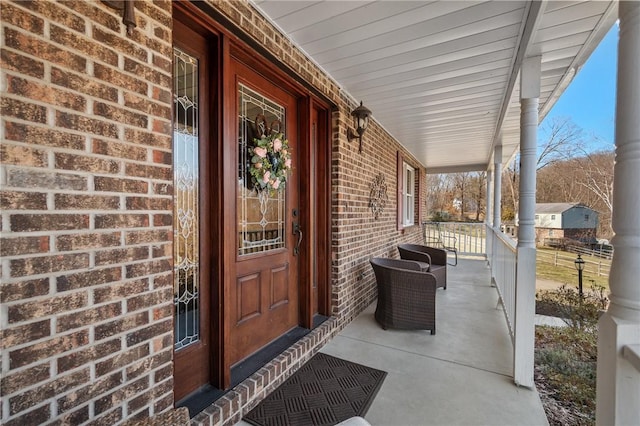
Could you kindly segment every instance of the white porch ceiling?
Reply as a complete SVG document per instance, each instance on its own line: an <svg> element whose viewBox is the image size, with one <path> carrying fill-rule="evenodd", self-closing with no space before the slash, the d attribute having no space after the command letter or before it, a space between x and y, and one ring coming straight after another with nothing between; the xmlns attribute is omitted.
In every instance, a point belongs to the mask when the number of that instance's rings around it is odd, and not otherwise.
<svg viewBox="0 0 640 426"><path fill-rule="evenodd" d="M493 148L502 134L503 163L511 159L519 147L519 68L523 57L542 55L540 118L544 117L615 21L617 14L617 1L403 1L393 0L371 1L324 1L254 0L255 5L321 67L356 101L362 101L372 112L375 119L425 165L429 173L484 170L491 164Z"/></svg>

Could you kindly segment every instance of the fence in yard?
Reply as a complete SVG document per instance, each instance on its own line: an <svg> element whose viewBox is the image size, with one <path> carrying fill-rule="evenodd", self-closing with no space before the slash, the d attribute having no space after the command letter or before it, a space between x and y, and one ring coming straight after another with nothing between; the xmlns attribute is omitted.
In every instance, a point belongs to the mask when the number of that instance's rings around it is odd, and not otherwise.
<svg viewBox="0 0 640 426"><path fill-rule="evenodd" d="M586 244L567 238L544 238L543 243L544 246L571 252L585 256L586 255L608 259L612 259L614 248L608 244Z"/></svg>
<svg viewBox="0 0 640 426"><path fill-rule="evenodd" d="M570 254L559 251L537 250L537 261L553 265L559 267L568 268L575 272L575 266L574 262L576 257ZM581 256L585 262L584 274L587 274L599 276L608 276L610 272L610 261L595 257Z"/></svg>
<svg viewBox="0 0 640 426"><path fill-rule="evenodd" d="M586 257L586 256L602 258L611 260L613 255L613 247L606 245L597 245L595 249L588 248L577 246L568 246L566 250L577 254L581 254L582 257Z"/></svg>

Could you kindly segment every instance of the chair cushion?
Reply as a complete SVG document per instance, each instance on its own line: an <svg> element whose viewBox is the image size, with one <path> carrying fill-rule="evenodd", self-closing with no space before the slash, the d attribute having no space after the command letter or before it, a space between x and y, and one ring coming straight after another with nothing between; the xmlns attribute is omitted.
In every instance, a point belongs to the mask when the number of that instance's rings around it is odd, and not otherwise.
<svg viewBox="0 0 640 426"><path fill-rule="evenodd" d="M428 272L432 273L436 278L438 285L438 287L442 287L446 288L446 275L447 269L446 265L431 265L431 267L429 271Z"/></svg>
<svg viewBox="0 0 640 426"><path fill-rule="evenodd" d="M414 261L419 264L422 272L429 272L430 268L430 264L426 262Z"/></svg>

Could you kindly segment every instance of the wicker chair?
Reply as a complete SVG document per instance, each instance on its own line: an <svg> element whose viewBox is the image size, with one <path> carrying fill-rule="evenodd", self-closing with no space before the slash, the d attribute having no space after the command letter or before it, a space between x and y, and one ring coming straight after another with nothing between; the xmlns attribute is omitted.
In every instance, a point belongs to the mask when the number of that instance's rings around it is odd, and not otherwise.
<svg viewBox="0 0 640 426"><path fill-rule="evenodd" d="M417 261L421 263L423 271L432 273L436 277L437 283L437 287L447 288L447 254L445 250L437 248L414 244L401 244L397 246L401 259L408 260Z"/></svg>
<svg viewBox="0 0 640 426"><path fill-rule="evenodd" d="M435 312L436 308L436 277L431 273L421 271L421 265L417 262L385 258L374 258L370 260L375 274L378 291L377 307L375 313L375 319L385 330L388 328L430 330L432 335L436 332Z"/></svg>

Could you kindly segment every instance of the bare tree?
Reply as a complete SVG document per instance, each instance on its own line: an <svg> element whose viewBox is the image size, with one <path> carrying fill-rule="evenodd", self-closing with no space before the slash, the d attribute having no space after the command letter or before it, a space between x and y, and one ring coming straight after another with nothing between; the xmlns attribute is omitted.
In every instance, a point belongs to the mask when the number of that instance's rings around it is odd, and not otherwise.
<svg viewBox="0 0 640 426"><path fill-rule="evenodd" d="M601 227L607 235L612 235L611 220L613 209L613 188L615 155L613 151L602 151L589 154L580 159L582 164L582 172L579 176L578 184L587 189L590 194L596 199L591 203L603 216L600 221Z"/></svg>
<svg viewBox="0 0 640 426"><path fill-rule="evenodd" d="M612 236L611 222L612 208L614 151L610 148L588 153L580 130L568 120L554 120L547 128L548 139L540 145L537 166L537 202L580 202L599 212L599 224L598 235L605 238ZM485 208L486 173L462 173L435 175L428 175L428 187L429 203L432 213L445 211L455 213L454 200L463 221L466 214L475 211L475 220L479 220ZM502 177L502 219L506 221L513 220L518 210L519 198L519 155L514 162L505 168Z"/></svg>
<svg viewBox="0 0 640 426"><path fill-rule="evenodd" d="M583 169L579 159L571 159L564 161L555 163L537 172L536 197L537 202L543 203L562 202L569 200L575 200L584 199L586 190L583 186L579 184L575 174Z"/></svg>
<svg viewBox="0 0 640 426"><path fill-rule="evenodd" d="M465 220L467 215L474 211L476 221L484 211L486 179L486 172L467 172L460 173L433 175L427 175L428 197L428 203L431 214L439 216L440 212L456 213L460 215L460 219Z"/></svg>
<svg viewBox="0 0 640 426"><path fill-rule="evenodd" d="M585 173L584 180L578 183L590 190L604 205L611 213L613 209L613 177L615 156L613 152L597 152L586 156L582 160Z"/></svg>
<svg viewBox="0 0 640 426"><path fill-rule="evenodd" d="M535 170L539 171L546 167L559 161L567 160L574 157L578 154L584 152L584 144L583 140L584 136L582 129L573 123L570 118L564 117L555 117L549 122L545 122L545 124L541 129L541 135L544 142L538 146L538 156Z"/></svg>
<svg viewBox="0 0 640 426"><path fill-rule="evenodd" d="M599 212L599 224L598 235L608 238L612 235L611 223L612 207L614 155L613 149L589 153L585 152L582 156L552 164L537 173L537 202L578 202L586 205Z"/></svg>
<svg viewBox="0 0 640 426"><path fill-rule="evenodd" d="M475 215L475 221L480 221L480 215L485 212L485 202L486 176L486 172L480 172L475 176L474 181L474 189Z"/></svg>
<svg viewBox="0 0 640 426"><path fill-rule="evenodd" d="M584 152L583 131L568 118L557 118L545 123L541 130L541 136L544 141L538 147L538 156L536 164L536 171L539 172L557 163L566 161ZM505 168L503 175L503 198L505 207L503 220L511 220L518 211L519 204L520 157L519 153L512 164Z"/></svg>
<svg viewBox="0 0 640 426"><path fill-rule="evenodd" d="M465 205L467 201L466 195L467 195L469 183L471 178L471 174L467 172L462 173L456 173L452 175L453 181L453 185L456 191L456 197L458 198L460 207L460 215L462 220L466 219L465 218Z"/></svg>
<svg viewBox="0 0 640 426"><path fill-rule="evenodd" d="M513 163L504 169L502 179L502 198L503 202L502 215L502 219L506 221L512 221L515 217L516 212L518 211L519 199L518 193L519 183L519 168L520 160L518 154Z"/></svg>
<svg viewBox="0 0 640 426"><path fill-rule="evenodd" d="M450 185L447 178L447 175L441 174L429 174L427 177L427 189L428 193L427 196L428 210L432 212L440 212L449 210L450 200Z"/></svg>

